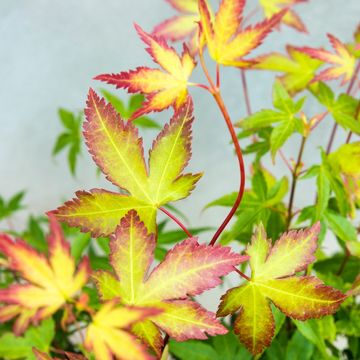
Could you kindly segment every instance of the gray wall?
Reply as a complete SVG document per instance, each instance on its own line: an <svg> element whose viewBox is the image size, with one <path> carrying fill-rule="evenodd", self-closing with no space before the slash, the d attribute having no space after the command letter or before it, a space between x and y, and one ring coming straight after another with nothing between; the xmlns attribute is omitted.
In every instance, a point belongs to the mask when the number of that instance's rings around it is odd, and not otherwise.
<svg viewBox="0 0 360 360"><path fill-rule="evenodd" d="M98 89L102 85L91 80L93 76L105 72L125 70L141 65L152 65L142 43L137 37L132 25L134 20L147 30L174 12L163 0L80 0L76 1L14 0L0 0L0 65L1 93L0 162L1 166L0 195L7 197L22 189L28 189L26 200L29 212L42 213L59 205L61 200L70 198L75 190L102 186L111 190L111 185L95 174L95 169L88 155L84 149L77 178L73 180L67 169L66 158L60 156L54 161L50 155L55 139L61 129L57 116L57 108L61 106L71 109L83 109L88 88L92 86ZM206 203L222 194L236 189L238 182L238 170L225 126L218 110L209 95L200 89L194 89L190 91L195 98L196 120L194 131L193 157L190 168L196 171L206 171L193 196L181 203L181 208L187 212L192 220L192 225L217 225L225 213L220 209L213 209L199 215L201 210ZM328 46L326 33L331 32L344 41L350 40L360 15L360 0L315 0L297 7L308 27L311 35L302 35L286 27L282 33L274 32L260 50L264 52L272 50L282 51L284 44L289 43L303 45L307 44ZM222 69L223 92L229 109L234 121L245 114L238 70ZM255 111L270 105L270 92L274 74L253 71L248 77L252 106ZM324 144L330 133L330 119L327 119L310 140L313 144ZM313 195L307 196L308 190L304 188L297 193L296 202L300 206L312 201ZM317 153L309 144L304 161L309 164L317 159ZM295 135L293 140L286 145L285 151L293 156L299 140ZM307 114L312 115L319 111L310 100L307 106ZM278 173L286 173L286 169L279 159L274 170ZM153 116L162 123L171 116L170 112ZM147 131L144 135L146 142L150 142L155 133ZM20 224L26 216L24 211L15 218ZM248 6L254 8L256 1L250 0ZM201 79L200 71L196 71L195 77ZM117 92L126 97L124 91ZM342 141L344 133L337 140Z"/></svg>

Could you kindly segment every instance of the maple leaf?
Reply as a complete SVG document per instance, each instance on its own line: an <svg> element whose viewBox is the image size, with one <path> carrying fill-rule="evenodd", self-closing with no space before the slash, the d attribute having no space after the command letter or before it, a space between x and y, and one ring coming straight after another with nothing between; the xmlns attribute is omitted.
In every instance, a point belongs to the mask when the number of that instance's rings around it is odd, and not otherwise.
<svg viewBox="0 0 360 360"><path fill-rule="evenodd" d="M356 60L354 56L350 52L346 46L337 38L331 34L327 34L329 40L332 46L335 51L335 53L330 52L322 49L318 49L309 47L303 47L298 49L307 54L313 58L320 60L324 62L332 65L332 66L324 70L317 75L312 81L324 81L342 78L341 86L343 85L351 79L354 73Z"/></svg>
<svg viewBox="0 0 360 360"><path fill-rule="evenodd" d="M301 32L307 33L307 30L304 24L298 15L291 8L292 6L300 3L307 2L307 0L260 0L260 4L263 8L266 17L269 18L276 14L283 9L287 7L287 13L283 17L281 22Z"/></svg>
<svg viewBox="0 0 360 360"><path fill-rule="evenodd" d="M144 161L142 141L135 126L130 122L124 122L111 105L98 97L94 91L90 89L85 113L87 120L84 124L84 134L88 148L95 162L106 176L108 180L122 189L122 193L117 193L95 188L89 192L80 191L76 193L77 198L67 202L54 211L58 219L65 222L71 226L80 226L83 232L91 231L94 236L108 235L114 232L121 218L131 209L135 209L150 231L155 231L155 221L157 208L166 203L184 198L188 196L201 176L201 174L181 174L191 155L191 127L193 120L193 107L190 99L175 113L169 124L164 127L154 142L149 157L149 172Z"/></svg>
<svg viewBox="0 0 360 360"><path fill-rule="evenodd" d="M250 265L252 272L251 281L244 285L231 289L223 296L218 311L218 316L225 316L240 310L234 325L234 331L252 354L259 354L271 343L275 327L274 320L270 305L270 301L286 315L298 320L304 320L334 313L346 296L339 291L329 286L324 285L318 278L311 276L295 276L296 272L305 270L309 264L315 260L314 253L317 246L317 239L320 229L320 222L307 230L291 231L282 235L272 247L271 242L267 240L264 227L260 225L253 237L251 243L247 249L247 253L250 257Z"/></svg>
<svg viewBox="0 0 360 360"><path fill-rule="evenodd" d="M112 360L114 355L117 359L126 360L149 360L154 359L147 351L145 347L137 341L136 337L130 334L125 330L132 326L137 322L142 321L150 316L155 316L162 311L157 309L136 307L131 306L121 307L117 306L117 300L105 302L94 316L87 330L85 342L86 350L93 351L97 360Z"/></svg>
<svg viewBox="0 0 360 360"><path fill-rule="evenodd" d="M259 111L240 121L238 125L245 130L252 129L259 129L267 127L273 124L279 124L271 131L270 142L270 149L273 161L277 152L295 131L302 133L303 129L303 122L297 115L303 106L304 98L300 99L296 103L287 92L280 82L276 81L273 88L273 103L276 110L267 109Z"/></svg>
<svg viewBox="0 0 360 360"><path fill-rule="evenodd" d="M187 38L189 39L188 44L190 50L192 54L196 53L198 49L199 28L198 24L200 16L198 6L198 0L166 0L173 8L179 12L179 15L174 16L164 21L156 26L153 31L153 35L164 38L166 40L176 41L183 40Z"/></svg>
<svg viewBox="0 0 360 360"><path fill-rule="evenodd" d="M187 297L197 295L220 284L220 277L233 271L233 267L249 258L234 254L229 247L200 245L195 238L190 238L178 244L168 252L164 260L148 275L149 269L152 263L156 243L154 234L149 234L134 210L124 217L110 241L110 263L114 270L115 274L103 271L94 272L93 278L102 299L107 300L118 297L123 305L157 308L163 312L133 327L134 333L147 343L159 354L163 343L160 328L176 340L181 341L191 338L206 339L205 333L212 335L226 333L226 329L216 320L215 316Z"/></svg>
<svg viewBox="0 0 360 360"><path fill-rule="evenodd" d="M252 60L246 60L242 58L259 46L271 30L279 23L286 12L286 9L281 11L269 19L262 22L254 26L249 26L239 31L241 25L243 12L245 4L245 0L222 0L220 4L219 9L215 17L213 17L210 9L205 0L199 0L199 8L201 23L201 30L207 44L210 55L216 62L227 66L248 67L255 62Z"/></svg>
<svg viewBox="0 0 360 360"><path fill-rule="evenodd" d="M113 74L103 74L95 77L95 79L114 85L118 88L124 88L130 93L141 93L146 96L146 100L141 108L134 112L129 120L132 120L149 112L156 111L161 111L171 106L177 109L186 102L188 91L187 93L188 80L195 66L195 62L188 49L185 44L181 58L173 48L168 46L164 39L153 36L145 32L137 25L134 25L140 37L148 47L147 51L153 59L155 63L159 64L162 70L145 67L139 67L135 70Z"/></svg>
<svg viewBox="0 0 360 360"><path fill-rule="evenodd" d="M314 59L308 55L302 52L300 48L291 45L287 45L286 48L288 56L274 52L256 58L256 63L250 68L261 70L268 70L285 73L278 78L289 93L293 95L305 89L313 79L317 70L323 63L323 62L317 59Z"/></svg>
<svg viewBox="0 0 360 360"><path fill-rule="evenodd" d="M90 272L88 260L85 256L75 271L75 262L70 253L70 246L65 240L60 226L53 215L49 217L51 231L48 239L49 251L48 260L45 255L39 253L32 248L23 240L19 239L13 240L5 234L0 234L0 250L7 258L7 266L12 270L17 272L26 282L12 285L8 288L0 290L0 302L8 304L0 309L0 318L1 322L17 317L14 326L14 334L22 334L30 322L35 323L50 316L76 295L76 294L86 283Z"/></svg>

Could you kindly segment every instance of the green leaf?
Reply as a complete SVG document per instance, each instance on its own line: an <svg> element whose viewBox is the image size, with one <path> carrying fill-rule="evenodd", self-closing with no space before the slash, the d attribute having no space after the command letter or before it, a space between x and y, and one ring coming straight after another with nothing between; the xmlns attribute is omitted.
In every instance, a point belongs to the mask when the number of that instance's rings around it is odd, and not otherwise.
<svg viewBox="0 0 360 360"><path fill-rule="evenodd" d="M279 180L270 190L268 194L268 197L266 201L266 206L272 206L281 202L282 200L288 192L289 185L288 178L284 176L284 177Z"/></svg>
<svg viewBox="0 0 360 360"><path fill-rule="evenodd" d="M217 353L210 345L203 342L199 341L192 340L184 342L178 342L171 340L169 341L170 348L170 353L174 355L181 360L220 360L223 358L219 358Z"/></svg>
<svg viewBox="0 0 360 360"><path fill-rule="evenodd" d="M124 119L128 119L130 116L130 115L123 102L121 99L112 93L104 89L101 89L100 91L104 97L108 102L112 104L115 109Z"/></svg>
<svg viewBox="0 0 360 360"><path fill-rule="evenodd" d="M351 223L351 222L341 215L336 213L329 210L325 214L325 218L329 226L338 238L346 242L349 241L357 241L357 232L355 228Z"/></svg>
<svg viewBox="0 0 360 360"><path fill-rule="evenodd" d="M143 116L145 117L140 117L134 120L133 122L136 126L144 128L155 129L160 129L161 127L158 123L148 117L147 117Z"/></svg>
<svg viewBox="0 0 360 360"><path fill-rule="evenodd" d="M329 341L331 343L335 342L336 336L336 328L334 320L334 317L330 315L331 316L326 316L322 318L316 320L319 330L319 332L322 338Z"/></svg>
<svg viewBox="0 0 360 360"><path fill-rule="evenodd" d="M257 168L252 178L252 190L256 195L259 200L265 200L267 197L267 185L264 174L261 170L261 168Z"/></svg>
<svg viewBox="0 0 360 360"><path fill-rule="evenodd" d="M187 238L187 236L184 232L183 230L174 230L170 231L164 232L158 234L158 244L171 244L176 243ZM190 228L188 229L191 234L195 236L203 232L212 230L214 228L210 227L200 227L198 228Z"/></svg>
<svg viewBox="0 0 360 360"><path fill-rule="evenodd" d="M288 120L281 123L280 125L273 129L270 139L270 146L272 158L274 159L277 152L294 132L296 128L296 123L294 119L294 118Z"/></svg>
<svg viewBox="0 0 360 360"><path fill-rule="evenodd" d="M22 191L17 193L13 196L7 201L4 199L0 197L0 220L11 216L16 212L24 208L24 206L22 203L23 198L26 192Z"/></svg>
<svg viewBox="0 0 360 360"><path fill-rule="evenodd" d="M74 176L76 172L76 168L77 160L81 152L81 135L82 113L76 115L69 111L64 109L60 109L59 112L60 121L61 121L65 129L65 131L59 135L55 142L52 153L54 157L55 156L66 149L68 149L68 153L67 155L69 168L72 175Z"/></svg>
<svg viewBox="0 0 360 360"><path fill-rule="evenodd" d="M3 359L14 359L25 358L28 360L36 360L31 348L35 347L41 351L48 353L50 346L55 334L55 330L54 321L51 319L44 320L38 327L30 327L20 338L11 333L4 333L0 338L0 357Z"/></svg>
<svg viewBox="0 0 360 360"><path fill-rule="evenodd" d="M65 128L71 130L74 128L75 124L75 118L73 113L65 109L61 108L58 111L59 116L60 120Z"/></svg>
<svg viewBox="0 0 360 360"><path fill-rule="evenodd" d="M219 335L211 338L212 343L215 350L219 356L222 360L232 360L236 359L236 356L239 350L239 342L237 338L231 330L227 334L223 335Z"/></svg>
<svg viewBox="0 0 360 360"><path fill-rule="evenodd" d="M289 114L293 114L294 110L294 102L285 88L279 81L275 81L273 88L273 103L276 108L284 112Z"/></svg>
<svg viewBox="0 0 360 360"><path fill-rule="evenodd" d="M286 114L272 110L262 110L255 113L250 116L239 122L239 126L245 130L250 129L257 129L266 127L270 126L274 123L287 120L288 116Z"/></svg>
<svg viewBox="0 0 360 360"><path fill-rule="evenodd" d="M318 174L316 183L317 185L317 199L315 207L315 215L314 222L322 219L323 216L327 208L330 197L330 182L327 176L326 171L323 166L320 166Z"/></svg>
<svg viewBox="0 0 360 360"><path fill-rule="evenodd" d="M354 336L358 338L360 338L360 309L358 304L357 307L351 309L346 318L336 321L336 328L338 332L339 333L348 336Z"/></svg>
<svg viewBox="0 0 360 360"><path fill-rule="evenodd" d="M68 145L71 143L72 139L71 135L67 133L62 133L57 139L55 144L53 150L52 154L54 155L58 154L62 150Z"/></svg>
<svg viewBox="0 0 360 360"><path fill-rule="evenodd" d="M74 258L76 262L80 259L84 252L86 250L90 243L91 239L90 235L87 233L81 233L73 239L71 245L71 254Z"/></svg>
<svg viewBox="0 0 360 360"><path fill-rule="evenodd" d="M236 199L238 194L237 192L233 192L233 193L228 194L221 197L207 204L204 208L204 210L210 208L210 207L221 206L228 207L232 207Z"/></svg>
<svg viewBox="0 0 360 360"><path fill-rule="evenodd" d="M327 258L323 260L318 260L314 265L314 269L318 272L325 274L336 274L340 268L344 258L344 254L336 254L331 257ZM354 256L350 256L342 273L341 272L341 277L344 281L349 283L353 283L355 279L359 272L360 264L360 260Z"/></svg>
<svg viewBox="0 0 360 360"><path fill-rule="evenodd" d="M293 321L301 334L308 340L316 346L320 352L323 357L323 359L331 359L330 355L328 354L326 346L323 338L322 337L317 323L316 320L311 320L303 321L293 320Z"/></svg>
<svg viewBox="0 0 360 360"><path fill-rule="evenodd" d="M45 234L41 226L41 222L47 221L42 218L43 217L37 218L30 216L28 220L27 227L27 229L22 236L30 245L39 251L44 252L46 251L48 247L46 239Z"/></svg>
<svg viewBox="0 0 360 360"><path fill-rule="evenodd" d="M335 96L333 92L329 86L322 82L319 82L317 89L313 93L318 100L322 104L327 108L330 109L334 106L335 102Z"/></svg>
<svg viewBox="0 0 360 360"><path fill-rule="evenodd" d="M310 342L298 331L296 331L289 342L288 342L286 350L286 356L285 360L310 360L314 351L314 347L311 342Z"/></svg>

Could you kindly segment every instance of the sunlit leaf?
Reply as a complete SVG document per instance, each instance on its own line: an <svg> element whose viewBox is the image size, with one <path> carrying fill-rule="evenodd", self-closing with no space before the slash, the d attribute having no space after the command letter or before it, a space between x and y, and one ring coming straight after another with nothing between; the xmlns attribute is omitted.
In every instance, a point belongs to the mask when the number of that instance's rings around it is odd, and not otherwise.
<svg viewBox="0 0 360 360"><path fill-rule="evenodd" d="M8 268L20 274L24 281L23 283L14 284L7 288L0 290L0 301L7 304L0 309L0 321L6 321L16 317L14 325L14 334L22 334L30 323L36 323L40 320L50 316L76 295L86 283L90 271L87 257L83 258L76 271L74 259L70 256L70 246L64 239L60 225L56 222L55 218L50 216L50 226L51 232L48 238L49 252L48 258L43 254L37 252L21 239L14 240L4 234L0 234L0 250L7 258L7 264Z"/></svg>
<svg viewBox="0 0 360 360"><path fill-rule="evenodd" d="M118 289L113 296L120 299L122 304L156 308L162 310L161 314L150 318L149 321L136 325L133 329L136 335L146 342L159 354L162 345L161 329L177 340L181 341L192 338L205 339L207 334L212 335L226 333L226 329L216 320L215 316L187 297L197 295L221 283L220 277L232 271L234 266L246 260L247 257L235 255L228 247L200 245L195 238L190 238L178 244L168 252L164 260L148 275L153 258L155 246L155 238L153 234L148 234L144 225L133 210L123 218L115 234L111 239L110 244L111 249L110 260L115 274L97 272L95 281L100 294L108 299L111 295L110 288L115 289L114 282L119 281Z"/></svg>
<svg viewBox="0 0 360 360"><path fill-rule="evenodd" d="M148 47L147 50L152 58L162 69L155 69L144 67L139 67L135 70L127 72L122 72L118 74L106 74L98 75L95 79L114 85L118 88L122 88L127 89L129 93L140 93L146 95L146 100L142 105L142 107L134 112L130 119L135 119L147 113L154 111L161 111L173 105L175 109L179 109L187 100L187 93L188 80L195 66L194 60L185 45L182 55L180 57L173 48L167 45L164 39L153 36L145 32L137 25L135 25L137 31L140 37Z"/></svg>
<svg viewBox="0 0 360 360"><path fill-rule="evenodd" d="M322 49L318 49L309 47L302 47L300 50L315 59L322 61L331 65L330 67L324 70L317 75L312 81L326 81L334 79L342 78L342 82L341 85L343 85L347 82L352 78L355 68L355 58L349 51L345 44L342 43L339 39L332 35L328 33L328 38L335 53L330 52Z"/></svg>
<svg viewBox="0 0 360 360"><path fill-rule="evenodd" d="M301 32L308 32L304 24L301 19L293 9L291 8L295 5L299 3L305 2L308 0L260 0L260 3L264 10L265 16L269 18L276 14L283 9L285 8L289 9L282 19L281 22Z"/></svg>
<svg viewBox="0 0 360 360"><path fill-rule="evenodd" d="M251 280L245 284L229 290L223 297L218 312L218 316L225 316L240 310L234 325L235 332L248 349L255 355L260 353L269 346L274 335L275 325L270 305L270 301L286 315L295 319L304 320L311 318L317 318L335 312L345 297L340 291L325 285L318 278L311 276L296 276L295 273L303 270L315 260L314 253L316 249L317 237L321 227L317 222L311 229L296 231L291 231L282 235L273 245L267 239L264 228L260 226L253 237L251 243L247 249L247 253L250 257L250 265L252 272Z"/></svg>
<svg viewBox="0 0 360 360"><path fill-rule="evenodd" d="M191 127L193 120L193 108L190 99L178 110L170 121L159 134L153 144L149 157L149 171L145 163L142 141L135 126L130 122L124 122L111 106L97 96L94 91L90 90L86 112L87 120L84 124L84 133L86 142L95 162L110 181L124 191L117 193L95 188L89 192L80 191L76 193L77 198L67 202L54 212L59 220L63 221L72 226L80 226L83 231L91 231L95 237L113 233L121 218L131 209L135 209L150 231L154 231L156 212L157 208L169 202L174 201L187 197L193 189L202 174L182 174L183 170L189 161L191 153Z"/></svg>
<svg viewBox="0 0 360 360"><path fill-rule="evenodd" d="M228 66L247 67L254 63L254 60L247 60L243 58L260 45L265 38L281 20L287 11L283 10L273 16L269 19L255 25L246 27L245 29L241 29L242 18L245 4L245 0L222 0L219 6L218 12L213 16L210 8L205 0L199 0L199 5L201 24L201 31L205 39L210 55L217 63Z"/></svg>

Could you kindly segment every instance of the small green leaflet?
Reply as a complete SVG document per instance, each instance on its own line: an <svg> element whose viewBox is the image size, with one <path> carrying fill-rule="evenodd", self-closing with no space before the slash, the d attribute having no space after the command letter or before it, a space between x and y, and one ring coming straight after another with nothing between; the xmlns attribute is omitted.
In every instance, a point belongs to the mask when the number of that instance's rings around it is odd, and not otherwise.
<svg viewBox="0 0 360 360"><path fill-rule="evenodd" d="M262 110L240 121L239 125L243 130L254 129L259 129L268 127L277 124L277 125L272 131L270 138L270 147L272 158L274 159L277 152L295 131L302 133L303 127L302 121L296 116L302 108L305 99L302 98L296 102L291 98L289 94L280 82L276 81L273 88L273 104L276 110Z"/></svg>
<svg viewBox="0 0 360 360"><path fill-rule="evenodd" d="M12 215L16 212L24 208L24 206L22 203L23 198L26 192L22 191L20 192L19 192L14 195L7 201L2 197L0 195L0 220L4 219Z"/></svg>
<svg viewBox="0 0 360 360"><path fill-rule="evenodd" d="M115 109L122 117L124 119L128 120L137 110L141 108L143 103L145 99L142 94L135 94L130 97L127 105L118 97L112 93L102 88L101 92L104 97ZM160 125L149 117L147 116L141 116L132 122L137 126L143 128L157 129L161 129Z"/></svg>
<svg viewBox="0 0 360 360"><path fill-rule="evenodd" d="M347 94L340 94L336 100L334 94L330 87L325 84L320 82L318 87L311 90L313 94L321 104L325 106L327 110L331 113L335 121L346 130L350 130L355 133L360 134L360 117L356 118L357 109L359 102L351 96Z"/></svg>

